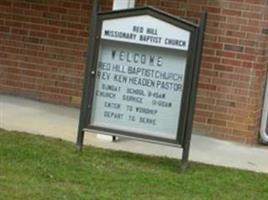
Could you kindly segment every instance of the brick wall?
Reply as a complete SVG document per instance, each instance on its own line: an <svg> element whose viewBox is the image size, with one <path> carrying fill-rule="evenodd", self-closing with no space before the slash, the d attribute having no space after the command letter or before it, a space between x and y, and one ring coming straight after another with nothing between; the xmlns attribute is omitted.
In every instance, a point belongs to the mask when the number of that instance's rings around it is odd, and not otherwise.
<svg viewBox="0 0 268 200"><path fill-rule="evenodd" d="M85 60L88 39L89 19L91 7L91 1L87 0L81 0L77 1L71 0L57 0L53 1L29 0L0 0L0 54L1 92L25 96L46 101L70 105L79 105L84 74ZM102 9L111 9L111 1L101 0Z"/></svg>
<svg viewBox="0 0 268 200"><path fill-rule="evenodd" d="M194 126L197 130L216 137L235 140L250 143L257 143L261 112L263 100L263 92L265 80L267 64L268 18L268 6L266 0L180 0L162 1L139 0L138 4L146 4L155 6L177 15L179 15L196 22L202 11L207 10L209 14L203 52L203 59L200 76Z"/></svg>
<svg viewBox="0 0 268 200"><path fill-rule="evenodd" d="M263 98L263 93L268 61L268 9L267 0L137 0L138 5L151 5L196 22L204 9L209 12L200 77L194 127L200 132L216 137L250 143L257 142ZM29 0L0 0L0 86L1 92L16 94L51 102L72 105L79 105L80 100L89 27L88 23L91 9L90 0L57 0L53 1ZM100 0L101 9L111 9L112 0Z"/></svg>

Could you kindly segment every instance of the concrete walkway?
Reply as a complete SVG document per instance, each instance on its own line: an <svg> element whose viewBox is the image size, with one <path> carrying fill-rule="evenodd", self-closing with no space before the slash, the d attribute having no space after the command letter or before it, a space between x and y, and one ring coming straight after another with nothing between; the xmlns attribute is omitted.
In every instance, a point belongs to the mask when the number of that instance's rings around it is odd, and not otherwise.
<svg viewBox="0 0 268 200"><path fill-rule="evenodd" d="M75 143L78 124L79 114L79 110L78 109L44 103L22 98L4 95L0 95L0 127L9 130L14 130L23 131L57 138L61 138ZM259 146L257 147L244 145L210 138L205 136L193 135L190 153L190 160L204 163L237 168L268 173L268 146ZM145 154L177 158L181 158L181 149L165 146L120 138L120 141L115 143L98 139L95 135L89 133L85 135L85 143L99 147Z"/></svg>

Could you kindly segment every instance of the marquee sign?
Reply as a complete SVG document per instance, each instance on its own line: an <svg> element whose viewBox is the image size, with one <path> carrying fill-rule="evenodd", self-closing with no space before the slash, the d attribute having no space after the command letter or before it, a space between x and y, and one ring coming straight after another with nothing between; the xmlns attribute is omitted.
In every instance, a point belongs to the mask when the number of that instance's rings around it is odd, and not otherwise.
<svg viewBox="0 0 268 200"><path fill-rule="evenodd" d="M198 76L201 44L203 31L199 26L152 8L141 8L137 9L125 10L97 14L92 26L96 25L97 29L92 32L91 36L84 90L77 144L81 148L83 141L83 135L85 130L98 133L122 136L179 146L188 150L187 143L189 143L192 125L193 108L195 99L197 77Z"/></svg>

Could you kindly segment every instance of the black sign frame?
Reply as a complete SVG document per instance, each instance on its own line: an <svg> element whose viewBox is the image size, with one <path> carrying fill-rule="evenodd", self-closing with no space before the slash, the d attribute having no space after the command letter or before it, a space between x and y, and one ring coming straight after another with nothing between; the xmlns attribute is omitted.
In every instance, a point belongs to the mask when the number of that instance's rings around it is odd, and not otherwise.
<svg viewBox="0 0 268 200"><path fill-rule="evenodd" d="M148 7L129 9L110 12L98 12L98 7L96 1L93 5L93 10L91 20L91 27L92 27L89 40L89 50L87 56L87 60L85 74L83 95L82 99L78 132L76 145L79 151L82 149L85 131L89 131L108 135L128 137L149 142L154 142L162 144L175 146L183 148L182 162L182 168L186 169L188 159L192 127L195 101L196 97L198 77L199 73L203 39L206 22L207 14L203 14L199 25L195 24L152 7ZM189 48L187 52L187 58L183 91L181 102L180 114L177 131L177 136L175 140L163 138L130 132L95 126L91 125L90 123L94 93L95 83L95 77L97 69L97 65L98 55L101 37L100 37L102 25L102 21L106 19L112 19L135 16L139 16L141 15L149 15L168 23L186 30L190 32L190 41Z"/></svg>

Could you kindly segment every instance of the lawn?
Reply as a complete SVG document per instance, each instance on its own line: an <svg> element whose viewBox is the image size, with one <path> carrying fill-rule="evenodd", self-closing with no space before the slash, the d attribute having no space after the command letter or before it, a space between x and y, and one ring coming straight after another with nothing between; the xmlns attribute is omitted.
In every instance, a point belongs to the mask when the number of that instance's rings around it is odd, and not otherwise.
<svg viewBox="0 0 268 200"><path fill-rule="evenodd" d="M178 160L161 157L152 157L128 153L100 149L92 147L85 147L82 153L76 153L74 144L60 140L48 138L22 133L0 130L0 200L66 200L110 199L114 200L119 199L126 200L130 199L155 200L166 199L170 200L174 199L205 200L213 199L218 200L248 200L252 199L257 200L261 200L268 199L268 175L195 163L190 163L190 167L185 174L180 173L180 163Z"/></svg>

